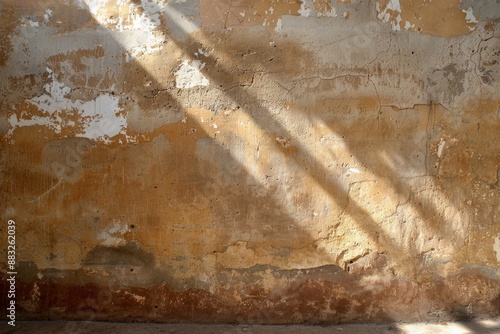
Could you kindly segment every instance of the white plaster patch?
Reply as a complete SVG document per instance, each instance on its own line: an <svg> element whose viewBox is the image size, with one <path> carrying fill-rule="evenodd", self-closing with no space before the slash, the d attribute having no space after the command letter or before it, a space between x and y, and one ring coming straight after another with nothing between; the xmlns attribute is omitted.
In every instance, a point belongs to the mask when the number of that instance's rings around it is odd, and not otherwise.
<svg viewBox="0 0 500 334"><path fill-rule="evenodd" d="M311 9L307 7L306 8L305 0L301 0L301 6L298 12L301 16L308 17L311 15Z"/></svg>
<svg viewBox="0 0 500 334"><path fill-rule="evenodd" d="M126 296L127 295L129 295L135 300L139 303L144 304L145 300L145 297L144 296L140 296L136 294L131 293L127 291L125 291Z"/></svg>
<svg viewBox="0 0 500 334"><path fill-rule="evenodd" d="M361 172L359 169L352 167L348 169L348 172L356 174L362 173Z"/></svg>
<svg viewBox="0 0 500 334"><path fill-rule="evenodd" d="M437 156L440 158L442 155L444 147L446 143L445 140L441 139L439 144L438 147Z"/></svg>
<svg viewBox="0 0 500 334"><path fill-rule="evenodd" d="M500 262L500 237L496 237L495 240L493 247L493 251L497 254L496 255L497 262Z"/></svg>
<svg viewBox="0 0 500 334"><path fill-rule="evenodd" d="M478 21L474 15L473 13L473 9L470 7L466 10L461 10L466 14L466 18L465 19L467 23L478 23ZM473 30L472 28L471 30Z"/></svg>
<svg viewBox="0 0 500 334"><path fill-rule="evenodd" d="M46 112L50 115L57 111L56 107L61 105L61 103L66 99L65 97L71 90L71 88L64 85L64 83L58 82L53 72L50 68L46 68L46 70L49 74L49 77L53 82L45 84L44 89L46 93L38 97L34 97L28 101L37 106L40 109ZM65 109L72 109L65 106L61 106Z"/></svg>
<svg viewBox="0 0 500 334"><path fill-rule="evenodd" d="M100 139L108 142L108 138L111 138L121 133L126 133L127 122L125 117L119 114L118 99L108 94L98 96L94 101L85 102L83 110L82 117L89 117L89 120L86 122L82 136L91 139Z"/></svg>
<svg viewBox="0 0 500 334"><path fill-rule="evenodd" d="M401 15L402 14L398 14L398 16L396 18L396 22L392 22L391 24L392 26L392 30L395 31L401 31L401 26L400 24L402 20Z"/></svg>
<svg viewBox="0 0 500 334"><path fill-rule="evenodd" d="M21 18L21 26L32 27L40 27L40 23L36 21L34 21L30 18Z"/></svg>
<svg viewBox="0 0 500 334"><path fill-rule="evenodd" d="M283 23L282 25L282 20L283 19L279 18L276 25L275 30L276 33L281 33L282 31Z"/></svg>
<svg viewBox="0 0 500 334"><path fill-rule="evenodd" d="M14 114L11 115L8 120L9 121L10 129L7 135L9 138L16 128L31 126L37 125L46 126L53 130L57 133L61 133L61 124L59 123L63 120L59 117L52 119L49 117L36 116L30 115L26 112L22 112L20 119Z"/></svg>
<svg viewBox="0 0 500 334"><path fill-rule="evenodd" d="M412 29L410 28L415 28L415 24L411 24L408 20L407 22L406 20L404 28L406 30Z"/></svg>
<svg viewBox="0 0 500 334"><path fill-rule="evenodd" d="M115 247L125 244L126 242L122 236L128 231L128 224L121 224L117 221L114 221L114 225L107 229L101 232L97 237L101 245Z"/></svg>
<svg viewBox="0 0 500 334"><path fill-rule="evenodd" d="M53 12L51 9L47 9L45 12L44 17L45 23L46 23L51 19Z"/></svg>
<svg viewBox="0 0 500 334"><path fill-rule="evenodd" d="M378 13L377 18L385 22L390 22L391 20L391 14L396 15L394 14L398 13L397 17L391 23L392 31L401 31L401 24L400 24L402 20L401 15L401 6L399 0L390 0L382 12L378 1L376 4L376 9Z"/></svg>
<svg viewBox="0 0 500 334"><path fill-rule="evenodd" d="M33 115L27 112L22 112L19 118L14 114L9 117L10 128L8 134L9 138L16 128L37 125L47 126L59 134L64 127L72 127L76 124L72 121L66 121L65 118L60 116L62 112L73 111L77 113L79 117L78 123L81 127L77 133L78 136L101 141L109 143L111 138L119 134L125 134L127 125L126 117L120 113L119 98L106 93L101 94L94 99L89 101L73 100L65 96L70 93L71 88L58 81L55 75L51 69L47 68L51 81L44 86L45 94L25 101L34 105L44 112L43 116Z"/></svg>
<svg viewBox="0 0 500 334"><path fill-rule="evenodd" d="M141 15L135 15L130 28L128 29L134 30L147 29L148 31L152 31L161 25L160 14L165 8L165 6L156 1L141 0L143 10Z"/></svg>
<svg viewBox="0 0 500 334"><path fill-rule="evenodd" d="M333 8L328 12L320 12L318 11L316 15L318 16L316 17L337 17L336 9L335 7L331 7ZM345 11L343 14L343 17L346 17L347 15L347 13Z"/></svg>
<svg viewBox="0 0 500 334"><path fill-rule="evenodd" d="M206 65L197 60L193 60L190 65L188 60L184 60L181 65L179 69L175 72L176 82L176 88L192 88L198 86L205 86L209 85L209 80L199 71Z"/></svg>
<svg viewBox="0 0 500 334"><path fill-rule="evenodd" d="M390 0L387 6L387 9L390 10L395 11L401 13L401 8L399 0Z"/></svg>
<svg viewBox="0 0 500 334"><path fill-rule="evenodd" d="M165 38L156 30L161 24L160 14L164 12L166 6L162 1L154 0L141 0L141 5L136 5L126 1L118 1L117 5L120 11L129 12L129 16L122 16L115 18L107 13L106 8L107 1L99 0L83 0L88 7L88 9L96 20L104 27L108 25L115 25L118 32L131 31L144 33L145 37L141 39L141 45L130 48L125 48L127 52L126 62L128 62L134 59L141 54L150 54L161 49ZM129 6L133 8L142 7L141 9L130 12Z"/></svg>
<svg viewBox="0 0 500 334"><path fill-rule="evenodd" d="M200 48L198 50L199 54L206 56L204 57L209 57L210 53L207 49L206 51Z"/></svg>

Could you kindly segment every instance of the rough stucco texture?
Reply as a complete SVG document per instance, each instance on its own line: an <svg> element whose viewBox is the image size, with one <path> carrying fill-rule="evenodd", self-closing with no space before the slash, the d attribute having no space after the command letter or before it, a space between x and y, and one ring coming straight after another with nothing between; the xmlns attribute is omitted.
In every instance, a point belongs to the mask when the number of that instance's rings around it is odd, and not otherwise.
<svg viewBox="0 0 500 334"><path fill-rule="evenodd" d="M28 1L0 0L0 146L1 246L6 255L7 220L16 220L17 282L17 311L20 318L130 321L277 323L326 323L364 321L460 319L500 315L500 6L498 1L415 1L207 0L64 0ZM6 292L7 256L0 259L4 276L1 285Z"/></svg>

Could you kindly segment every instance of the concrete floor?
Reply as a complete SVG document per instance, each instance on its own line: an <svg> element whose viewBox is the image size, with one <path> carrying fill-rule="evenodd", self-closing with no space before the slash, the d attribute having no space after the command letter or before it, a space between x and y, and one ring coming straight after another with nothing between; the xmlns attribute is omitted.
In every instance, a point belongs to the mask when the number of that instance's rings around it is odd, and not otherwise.
<svg viewBox="0 0 500 334"><path fill-rule="evenodd" d="M382 334L453 334L500 333L500 318L495 320L486 320L468 323L449 323L431 324L425 323L403 324L368 325L342 325L325 327L313 326L254 326L240 325L236 326L228 325L190 325L119 323L51 321L41 322L16 322L15 328L2 323L0 333L11 334L98 334L135 334L164 333L187 334L283 334L324 334L329 333L350 334L359 333Z"/></svg>

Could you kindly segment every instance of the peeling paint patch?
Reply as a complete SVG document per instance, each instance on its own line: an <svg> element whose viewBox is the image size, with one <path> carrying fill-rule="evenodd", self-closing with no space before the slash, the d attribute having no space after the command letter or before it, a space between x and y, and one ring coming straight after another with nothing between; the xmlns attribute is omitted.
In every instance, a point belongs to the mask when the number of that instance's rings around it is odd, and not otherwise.
<svg viewBox="0 0 500 334"><path fill-rule="evenodd" d="M141 54L150 54L161 49L162 45L165 40L161 33L157 31L161 24L161 16L164 11L166 6L160 1L150 1L142 0L139 5L125 1L118 1L118 11L129 12L128 16L123 16L117 17L113 15L109 15L110 9L107 1L83 0L88 7L89 11L97 22L103 27L107 27L120 32L127 31L135 31L145 33L146 37L142 39L142 44L127 50L127 62L131 61Z"/></svg>
<svg viewBox="0 0 500 334"><path fill-rule="evenodd" d="M321 12L317 12L317 17L337 17L336 9L333 6L332 9L328 12L323 13Z"/></svg>
<svg viewBox="0 0 500 334"><path fill-rule="evenodd" d="M279 19L285 15L301 16L310 16L312 11L311 8L306 8L304 1L285 1L273 0L266 2L256 0L227 2L225 1L219 1L215 2L207 0L200 0L199 5L202 26L226 29L237 26L254 26L261 25L270 31L274 31L277 25Z"/></svg>
<svg viewBox="0 0 500 334"><path fill-rule="evenodd" d="M149 30L152 31L157 28L161 25L160 14L164 11L165 7L164 5L157 1L153 1L141 0L143 11L140 16L135 16L133 21L132 29L136 30L137 29L144 29L145 27Z"/></svg>
<svg viewBox="0 0 500 334"><path fill-rule="evenodd" d="M56 133L61 134L65 128L73 128L77 136L98 140L109 143L111 138L119 134L125 134L127 125L126 117L121 113L119 105L119 97L104 93L89 101L74 100L67 97L71 90L71 88L58 81L54 73L50 68L46 68L50 81L44 86L45 93L40 96L29 99L26 102L37 107L43 113L40 115L34 115L27 111L20 112L20 115L12 114L9 118L10 129L8 133L8 137L12 136L13 132L17 128L36 125L46 126L55 131ZM77 117L76 121L66 119L68 113L76 113Z"/></svg>
<svg viewBox="0 0 500 334"><path fill-rule="evenodd" d="M176 88L192 88L198 86L209 86L209 81L201 72L201 70L204 66L204 64L197 60L193 60L190 65L189 61L185 60L182 63L178 71L175 72L176 82Z"/></svg>
<svg viewBox="0 0 500 334"><path fill-rule="evenodd" d="M401 6L399 0L390 0L388 5L386 9L386 10L388 9L397 12L401 13Z"/></svg>
<svg viewBox="0 0 500 334"><path fill-rule="evenodd" d="M275 32L279 34L280 33L282 32L282 28L283 26L281 17L280 19L278 19L275 30Z"/></svg>
<svg viewBox="0 0 500 334"><path fill-rule="evenodd" d="M53 14L53 11L51 9L47 9L45 12L44 17L45 22L47 23L51 18Z"/></svg>
<svg viewBox="0 0 500 334"><path fill-rule="evenodd" d="M53 122L50 118L29 115L24 111L19 118L15 113L11 115L8 120L9 121L10 129L6 137L11 137L13 133L16 128L32 126L37 125L47 126L53 130L57 133L61 133L61 126L55 121L61 121L60 118Z"/></svg>
<svg viewBox="0 0 500 334"><path fill-rule="evenodd" d="M210 52L208 50L204 50L200 48L199 47L198 52L195 52L195 56L202 55L206 57L209 57L210 56Z"/></svg>
<svg viewBox="0 0 500 334"><path fill-rule="evenodd" d="M442 155L444 147L446 143L446 141L442 139L441 140L439 143L438 147L437 156L440 158Z"/></svg>
<svg viewBox="0 0 500 334"><path fill-rule="evenodd" d="M461 9L467 9L470 7L473 9L474 15L477 19L478 17L480 21L492 21L500 19L500 8L498 0L484 0L480 1L474 0L461 0Z"/></svg>
<svg viewBox="0 0 500 334"><path fill-rule="evenodd" d="M332 6L331 1L327 0L313 0L313 2L317 18L318 17L337 17L336 8Z"/></svg>
<svg viewBox="0 0 500 334"><path fill-rule="evenodd" d="M393 31L399 31L403 30L416 31L426 34L446 37L457 36L466 34L475 29L477 21L472 13L472 9L464 10L460 7L461 0L437 0L426 2L416 2L408 0L377 0L376 4L377 18L383 22L390 23Z"/></svg>
<svg viewBox="0 0 500 334"><path fill-rule="evenodd" d="M399 0L390 0L382 11L378 2L376 4L378 14L377 17L384 22L390 22L392 27L392 31L401 31L400 25L401 19L401 6Z"/></svg>
<svg viewBox="0 0 500 334"><path fill-rule="evenodd" d="M31 18L23 18L25 17L21 18L21 26L32 27L39 27L40 25L41 24L37 21L35 21Z"/></svg>
<svg viewBox="0 0 500 334"><path fill-rule="evenodd" d="M472 7L470 7L466 10L461 10L466 14L466 18L465 19L467 23L478 23L478 21L475 16L474 16ZM471 30L473 30L472 28Z"/></svg>
<svg viewBox="0 0 500 334"><path fill-rule="evenodd" d="M307 7L304 0L301 1L301 6L298 12L301 16L308 17L311 15L311 9Z"/></svg>

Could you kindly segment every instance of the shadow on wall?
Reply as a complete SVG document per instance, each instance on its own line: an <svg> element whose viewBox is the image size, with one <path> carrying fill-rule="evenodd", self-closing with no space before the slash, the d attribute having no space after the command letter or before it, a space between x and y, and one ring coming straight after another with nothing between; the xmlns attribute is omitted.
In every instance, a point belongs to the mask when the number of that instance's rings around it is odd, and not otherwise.
<svg viewBox="0 0 500 334"><path fill-rule="evenodd" d="M305 93L316 95L313 100L317 104L305 104L311 101L304 97L304 91L292 92L299 86L295 82L287 93L290 99L283 104L297 107L292 111L305 113L304 124L310 125L311 132L317 131L318 124L327 126L331 131L332 137L341 138L333 141L332 145L351 154L349 158L374 176L374 180L363 180L358 183L382 183L382 187L365 187L353 182L346 187L332 177L332 172L320 155L315 155L302 141L305 137L300 135L304 128L294 132L294 123L280 120L280 111L273 113L249 90L232 88L242 86L221 59L228 59L229 64L237 63L243 50L218 49L217 59L213 56L206 56L203 60L207 65L203 73L212 81L229 88L226 92L238 105L243 105L256 124L267 133L276 134L281 138L287 138L294 149L288 161L314 180L343 210L335 229L344 224L357 226L369 236L373 249L406 266L397 266L398 274L423 276L440 269L444 263L449 262L449 254L441 257L440 252L450 253L459 258L461 249L470 241L470 231L479 227L471 226L473 212L472 195L468 185L472 180L484 178L473 171L467 176L462 169L475 169L468 156L464 156L460 149L453 146L453 138L440 137L448 131L454 133L453 124L461 115L449 114L449 110L432 103L411 109L394 112L394 108L382 105L381 99L369 73L365 75L342 75L324 79L317 75L297 81L313 82ZM191 34L188 39L187 55L196 55L196 50L203 50L217 42L212 34L202 31L199 35ZM455 306L450 309L451 317L466 318L472 313L470 307ZM480 155L487 154L494 147L488 144L496 142L487 140L483 152L478 144L472 138L468 144L474 145ZM443 157L441 149L449 138L452 142L450 153ZM389 215L380 214L385 208L377 202L396 207ZM290 149L285 145L277 147L287 157ZM294 58L293 66L303 66L304 59ZM280 71L269 71L281 82ZM361 98L356 96L351 89L359 89ZM440 170L444 160L448 165L446 170ZM446 298L457 298L451 290ZM490 222L480 222L491 225L495 217L490 216ZM279 65L288 70L285 63L278 61ZM296 119L300 119L299 114L292 114ZM494 197L499 197L496 193L489 192ZM344 101L352 96L352 102ZM399 210L401 205L407 212ZM353 116L353 109L359 112ZM336 84L337 80L345 84ZM330 152L335 159L335 152ZM346 269L351 268L346 262ZM317 154L321 151L315 147Z"/></svg>
<svg viewBox="0 0 500 334"><path fill-rule="evenodd" d="M382 104L382 100L368 70L363 74L332 75L330 79L314 75L296 80L279 101L283 106L270 110L268 98L255 96L252 89L246 89L230 68L235 64L255 70L276 57L254 57L258 63L249 63L246 51L252 51L252 42L245 41L246 50L217 48L211 56L203 54L204 74L221 88L232 101L241 106L264 133L278 136L285 145L275 145L290 164L315 181L315 186L321 187L338 206L343 208L339 222L352 222L368 234L374 245L383 244L382 252L387 252L400 261L408 260L413 268L406 268L405 274L414 274L420 270L435 270L426 267L433 262L430 258L435 257L439 261L439 247L456 254L466 243L472 217L471 193L467 185L477 178L488 179L471 168L480 170L470 156L464 156L456 142L447 132L458 131L453 123L462 117L459 112L452 113L438 104L432 103L402 110ZM285 75L297 75L307 62L308 53L302 49L302 54L294 52L291 58L276 55L278 66L268 65L274 83L286 81ZM194 55L192 61L198 60L197 50L205 50L221 41L211 31L203 30L181 42L177 41L178 47L186 49L185 55ZM356 180L346 185L337 173L332 173L331 161L338 161L342 153L349 154L347 160L368 173L372 178ZM497 140L488 138L485 145L472 138L468 144L474 145L480 155L488 154ZM377 203L393 201L394 211L387 210ZM330 145L322 150L315 144L324 139ZM380 183L385 187L357 186L362 183ZM304 132L317 136L316 141L310 142ZM398 227L402 220L408 220L409 227ZM429 258L415 258L427 250ZM389 211L389 216L380 215L378 211ZM394 234L404 237L402 241L395 240ZM442 153L445 145L450 149L450 153ZM391 237L383 230L396 231ZM290 118L300 124L298 131ZM350 191L358 189L357 198ZM398 211L403 205L408 213ZM251 83L259 80L256 74ZM465 135L459 140L469 140ZM292 114L288 119L283 113ZM322 132L322 126L330 130ZM426 236L429 240L417 240ZM375 188L377 194L369 193ZM489 224L495 220L491 215ZM358 90L359 96L352 92Z"/></svg>
<svg viewBox="0 0 500 334"><path fill-rule="evenodd" d="M20 311L25 318L223 322L281 323L407 320L474 315L472 304L497 313L500 305L481 305L483 299L455 289L472 282L494 294L497 279L480 274L443 277L433 268L440 249L465 238L442 213L460 218L466 193L454 195L460 182L434 186L439 171L432 171L431 144L437 140L432 121L438 105L425 106L404 112L408 125L390 121L391 108L384 108L370 75L346 75L325 80L315 77L298 79L289 91L274 84L290 77L300 78L309 70L296 65L310 63L311 54L284 39L267 46L267 32L259 29L226 31L203 29L186 35L184 40L173 38L164 21L163 10L152 2L130 7L149 22L162 21L155 32L162 30L167 42L156 56L131 55L128 62L123 54L132 50L124 35L102 27L87 9L50 2L52 14L67 13L48 34L57 34L73 51L51 50L46 63L30 64L16 80L34 80L35 85L16 97L16 110L3 103L2 111L21 119L23 110L40 112L25 102L27 93L33 102L50 80L70 86L67 95L51 101L52 112L79 124L78 106L62 101L97 101L105 95L122 106L116 118L100 117L93 140L68 138L81 136L80 128L67 122L59 134L43 125L16 128L11 137L15 145L3 142L5 178L3 182L4 212L12 211L19 224L19 249ZM189 71L203 62L201 72L211 85L186 88L175 87L174 69L185 66ZM15 4L8 9L25 17L40 15L40 8ZM85 33L93 45L81 47L70 36ZM94 64L110 62L110 54L119 70L113 72L104 66L94 73ZM446 208L437 208L432 196L448 197ZM124 116L128 122L126 131L116 131ZM69 26L71 16L81 18L77 26ZM37 27L27 45L41 36ZM416 152L408 155L406 145L416 145ZM95 103L94 115L106 104ZM355 176L361 172L371 175L370 179ZM470 228L466 219L457 226ZM422 236L433 235L433 240L421 240ZM191 58L183 65L177 59ZM346 168L355 180L345 176ZM426 196L427 187L435 188Z"/></svg>

